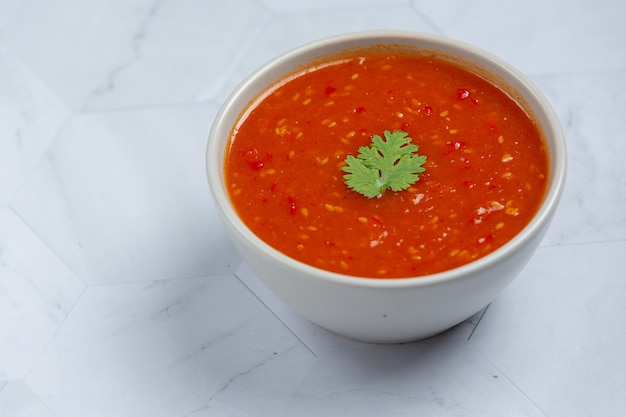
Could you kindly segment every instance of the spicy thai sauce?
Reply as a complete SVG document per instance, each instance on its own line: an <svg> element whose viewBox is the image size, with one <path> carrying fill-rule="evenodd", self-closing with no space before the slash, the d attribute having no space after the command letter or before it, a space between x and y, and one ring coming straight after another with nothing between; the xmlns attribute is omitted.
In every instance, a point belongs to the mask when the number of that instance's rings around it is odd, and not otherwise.
<svg viewBox="0 0 626 417"><path fill-rule="evenodd" d="M511 97L486 80L456 65L436 58L414 54L369 51L341 57L293 75L270 88L245 111L232 132L225 162L225 180L232 203L243 222L260 238L284 254L316 267L349 275L380 278L421 276L457 267L489 254L506 243L526 226L538 209L544 195L548 173L547 151L540 132L534 122ZM343 162L348 154L357 155L359 146L369 146L373 135L382 135L385 130L404 130L419 147L419 154L427 156L426 170L409 190L396 193L388 190L381 198L369 199L349 189L344 182Z"/></svg>

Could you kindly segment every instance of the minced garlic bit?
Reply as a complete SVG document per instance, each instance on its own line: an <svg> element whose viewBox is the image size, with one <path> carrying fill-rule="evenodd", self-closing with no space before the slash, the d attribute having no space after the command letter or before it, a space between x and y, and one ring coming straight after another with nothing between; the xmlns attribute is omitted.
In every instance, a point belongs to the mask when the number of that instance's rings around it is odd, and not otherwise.
<svg viewBox="0 0 626 417"><path fill-rule="evenodd" d="M497 139L498 143L502 144L504 142L504 138L501 134Z"/></svg>
<svg viewBox="0 0 626 417"><path fill-rule="evenodd" d="M442 117L446 117L449 113L449 111L447 110L445 110L439 113L441 114L438 114Z"/></svg>
<svg viewBox="0 0 626 417"><path fill-rule="evenodd" d="M306 98L308 99L303 100L302 104L306 106L306 105L310 104L312 100L311 98Z"/></svg>
<svg viewBox="0 0 626 417"><path fill-rule="evenodd" d="M513 158L508 152L507 154L503 155L501 160L503 161L501 162L505 162L505 163L510 161L514 159Z"/></svg>
<svg viewBox="0 0 626 417"><path fill-rule="evenodd" d="M414 205L416 205L423 199L425 195L422 193L418 193L420 194L416 194L412 201Z"/></svg>
<svg viewBox="0 0 626 417"><path fill-rule="evenodd" d="M496 201L493 201L490 203L490 207L484 208L486 207L479 207L477 210L477 214L480 216L491 213L491 212L501 210L505 208L506 207L502 204Z"/></svg>

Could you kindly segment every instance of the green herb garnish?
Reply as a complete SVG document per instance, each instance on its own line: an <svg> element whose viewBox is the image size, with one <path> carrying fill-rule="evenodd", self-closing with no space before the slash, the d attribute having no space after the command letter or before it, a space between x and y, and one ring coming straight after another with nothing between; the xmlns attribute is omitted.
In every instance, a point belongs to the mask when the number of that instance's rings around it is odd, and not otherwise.
<svg viewBox="0 0 626 417"><path fill-rule="evenodd" d="M426 161L426 156L416 154L420 146L411 143L411 139L405 131L396 131L392 133L384 131L384 140L378 135L373 135L371 146L360 147L358 156L348 155L345 161L346 165L342 169L347 173L344 177L347 187L369 198L382 196L389 187L395 192L405 190L419 180L419 174L426 170L422 166Z"/></svg>

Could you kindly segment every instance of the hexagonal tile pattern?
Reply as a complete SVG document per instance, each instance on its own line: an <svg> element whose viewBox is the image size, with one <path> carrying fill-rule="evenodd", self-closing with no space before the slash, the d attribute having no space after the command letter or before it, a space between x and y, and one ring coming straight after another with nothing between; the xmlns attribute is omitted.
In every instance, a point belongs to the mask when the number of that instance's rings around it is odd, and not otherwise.
<svg viewBox="0 0 626 417"><path fill-rule="evenodd" d="M448 3L417 0L236 0L221 2L144 0L80 1L7 0L0 4L0 417L199 417L412 416L416 415L578 417L620 415L626 406L621 391L626 382L624 325L626 227L624 114L626 107L625 3L614 0L603 2L462 0ZM306 321L263 286L235 249L208 190L204 166L207 135L221 103L242 79L271 58L309 41L346 32L378 29L416 30L456 37L491 51L526 72L545 93L561 120L569 148L569 177L561 205L541 247L513 285L481 312L443 334L415 343L382 346L348 340Z"/></svg>

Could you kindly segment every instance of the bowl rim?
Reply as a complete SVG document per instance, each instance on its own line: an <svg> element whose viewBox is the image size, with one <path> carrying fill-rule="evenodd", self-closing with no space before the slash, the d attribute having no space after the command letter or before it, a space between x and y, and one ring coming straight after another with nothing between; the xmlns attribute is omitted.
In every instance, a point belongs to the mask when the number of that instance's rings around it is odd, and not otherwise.
<svg viewBox="0 0 626 417"><path fill-rule="evenodd" d="M281 53L263 64L251 73L233 90L220 107L214 119L210 132L205 155L206 172L210 190L222 218L242 239L246 245L262 252L292 272L331 283L364 288L409 288L429 286L460 279L469 275L477 274L493 265L501 262L512 253L523 247L545 229L557 207L565 186L567 166L567 151L565 138L558 118L549 101L534 83L518 69L497 56L479 47L454 38L417 31L382 29L345 33L321 38L298 46ZM550 163L549 181L540 207L531 220L520 232L498 249L465 265L437 273L411 277L378 278L347 275L322 269L297 260L277 250L255 235L238 216L231 204L223 183L222 168L223 161L217 155L223 155L227 142L223 142L216 136L224 127L228 116L235 112L238 118L244 108L235 108L234 103L252 86L275 68L313 51L318 51L313 57L328 55L322 51L337 44L359 44L365 42L369 45L400 43L404 41L411 42L424 42L430 45L437 45L449 54L455 55L456 51L463 52L464 57L470 56L469 60L484 68L484 62L515 80L514 87L527 100L532 99L545 117L541 126L546 142L552 142L553 146L548 146ZM272 84L265 83L255 91L255 96ZM292 70L302 64L289 65ZM336 50L351 49L347 46ZM485 68L489 74L493 69ZM228 125L228 132L234 126Z"/></svg>

